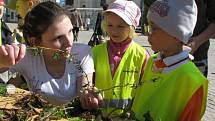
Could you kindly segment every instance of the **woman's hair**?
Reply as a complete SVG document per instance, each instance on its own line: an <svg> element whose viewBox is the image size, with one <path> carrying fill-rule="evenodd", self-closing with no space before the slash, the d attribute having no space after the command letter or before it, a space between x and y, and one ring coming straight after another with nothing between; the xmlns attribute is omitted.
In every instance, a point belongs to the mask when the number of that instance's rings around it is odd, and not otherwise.
<svg viewBox="0 0 215 121"><path fill-rule="evenodd" d="M101 27L103 31L103 32L107 34L107 30L108 26L107 23L107 19L106 15L104 15L104 19L102 20ZM135 33L135 28L132 26L130 26L130 29L129 38L131 38L131 39L137 36L136 31Z"/></svg>
<svg viewBox="0 0 215 121"><path fill-rule="evenodd" d="M42 34L53 24L56 19L57 18L64 15L69 17L70 18L69 12L57 4L53 2L47 1L48 2L44 2L40 3L33 8L32 9L32 10L27 13L24 20L24 25L22 26L23 32L23 36L28 45L29 43L28 39L31 37L35 37L37 40L41 40Z"/></svg>

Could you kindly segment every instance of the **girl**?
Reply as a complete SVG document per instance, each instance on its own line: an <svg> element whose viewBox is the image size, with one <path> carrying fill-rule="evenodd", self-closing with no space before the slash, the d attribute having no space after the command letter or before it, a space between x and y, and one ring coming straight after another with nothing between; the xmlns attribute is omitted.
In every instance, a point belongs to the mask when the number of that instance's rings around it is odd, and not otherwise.
<svg viewBox="0 0 215 121"><path fill-rule="evenodd" d="M110 40L104 43L93 48L93 54L95 69L95 86L101 90L103 90L102 94L104 99L103 105L104 109L103 111L104 115L121 114L123 109L129 108L130 104L131 105L135 86L140 78L144 71L143 70L146 62L149 55L145 49L133 41L133 37L135 36L135 29L138 25L141 14L140 10L136 4L132 1L117 0L108 6L110 7L105 11L104 16L103 24L102 26L104 30L109 36Z"/></svg>

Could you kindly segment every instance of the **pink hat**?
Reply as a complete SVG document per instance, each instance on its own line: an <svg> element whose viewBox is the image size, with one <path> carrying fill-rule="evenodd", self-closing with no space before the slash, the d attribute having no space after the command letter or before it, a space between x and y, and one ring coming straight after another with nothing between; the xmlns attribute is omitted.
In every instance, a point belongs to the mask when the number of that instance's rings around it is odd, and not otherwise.
<svg viewBox="0 0 215 121"><path fill-rule="evenodd" d="M0 6L4 5L4 0L0 0Z"/></svg>
<svg viewBox="0 0 215 121"><path fill-rule="evenodd" d="M132 25L136 28L139 24L139 21L141 16L141 12L138 6L132 1L120 0L116 0L116 1L110 4L108 8L105 12L105 13L110 12L114 13L121 17L128 25Z"/></svg>

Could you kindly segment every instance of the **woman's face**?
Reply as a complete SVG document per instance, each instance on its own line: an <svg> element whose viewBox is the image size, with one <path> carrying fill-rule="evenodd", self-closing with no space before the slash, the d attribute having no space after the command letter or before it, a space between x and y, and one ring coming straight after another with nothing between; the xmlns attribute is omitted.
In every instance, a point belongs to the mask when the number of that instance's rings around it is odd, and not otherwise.
<svg viewBox="0 0 215 121"><path fill-rule="evenodd" d="M55 19L54 23L50 26L49 27L46 31L42 36L42 41L38 44L41 46L49 48L58 49L65 51L70 52L71 49L73 44L73 36L72 29L73 27L70 20L67 16L63 15Z"/></svg>
<svg viewBox="0 0 215 121"><path fill-rule="evenodd" d="M129 36L130 31L130 27L122 18L117 15L113 13L107 13L106 17L107 19L107 32L110 37L114 42L119 43L125 41Z"/></svg>

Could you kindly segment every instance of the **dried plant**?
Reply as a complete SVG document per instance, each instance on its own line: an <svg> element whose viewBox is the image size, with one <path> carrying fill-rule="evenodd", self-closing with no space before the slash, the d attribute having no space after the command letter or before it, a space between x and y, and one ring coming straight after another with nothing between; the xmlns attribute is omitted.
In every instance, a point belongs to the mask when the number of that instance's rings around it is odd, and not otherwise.
<svg viewBox="0 0 215 121"><path fill-rule="evenodd" d="M70 102L70 103L60 107L51 105L45 101L38 95L34 93L32 93L29 97L29 95L19 99L15 105L20 108L12 110L0 109L0 120L8 120L6 119L15 120L45 120L58 119L65 118L69 120L80 120L78 121L85 120L99 120L108 121L115 120L113 119L119 120L120 117L122 121L123 120L131 121L136 120L132 117L127 115L130 110L126 108L127 109L122 109L124 114L114 117L112 115L113 112L121 109L116 108L105 117L102 116L101 109L91 110L85 110L81 108L81 105L78 97L74 98L74 100ZM46 50L54 51L53 56L52 56L54 60L58 60L62 57L64 57L69 60L69 62L76 64L76 68L80 71L78 72L84 73L84 74L87 79L87 84L83 85L81 90L82 92L88 89L92 89L96 86L93 85L91 86L87 75L83 70L80 64L78 63L76 57L75 59L76 54L72 56L69 52L58 49L49 48L45 47L37 46L33 46L35 47L27 47L27 50L31 50L33 55L36 56L42 54L43 51ZM105 89L99 89L94 91L95 95L102 94L106 91L112 90L116 88L121 88L128 87L134 89L135 89L143 83L134 84L126 83L128 84L115 86Z"/></svg>

